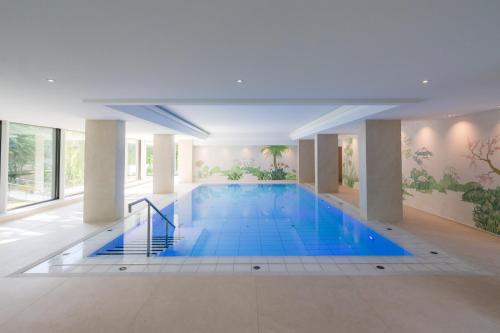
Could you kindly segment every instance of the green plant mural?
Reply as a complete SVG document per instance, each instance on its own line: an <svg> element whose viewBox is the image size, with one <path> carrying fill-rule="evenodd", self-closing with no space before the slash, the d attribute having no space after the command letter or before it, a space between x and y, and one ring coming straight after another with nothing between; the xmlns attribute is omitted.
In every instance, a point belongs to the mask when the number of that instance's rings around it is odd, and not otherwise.
<svg viewBox="0 0 500 333"><path fill-rule="evenodd" d="M227 176L228 180L240 180L244 174L244 173L243 169L239 166L234 166L230 169L222 172L222 173Z"/></svg>
<svg viewBox="0 0 500 333"><path fill-rule="evenodd" d="M289 147L285 145L269 145L262 148L261 151L265 156L272 156L273 162L271 166L270 175L271 180L286 180L288 175L288 170L289 166L283 163L279 162L279 160L288 149L289 151Z"/></svg>
<svg viewBox="0 0 500 333"><path fill-rule="evenodd" d="M227 180L236 181L241 180L246 175L251 175L255 177L260 181L283 180L296 180L296 170L292 169L286 164L279 161L290 148L284 145L269 145L263 147L260 151L264 157L272 157L272 162L269 168L267 169L257 165L255 159L237 159L233 161L231 168L227 169L223 169L218 166L209 167L203 160L197 160L195 163L196 173L196 177L201 179L216 175L227 177Z"/></svg>
<svg viewBox="0 0 500 333"><path fill-rule="evenodd" d="M354 164L353 157L354 150L353 149L353 137L348 137L346 145L343 151L343 157L342 176L342 180L343 184L349 187L353 188L359 180L357 172Z"/></svg>
<svg viewBox="0 0 500 333"><path fill-rule="evenodd" d="M424 147L413 152L411 148L411 138L403 138L403 148L402 153L405 158L413 160L419 167L411 169L409 177L403 177L402 187L403 191L403 199L411 194L406 190L411 189L423 193L431 193L435 190L445 194L448 191L461 192L463 201L474 204L473 212L473 220L476 227L496 234L500 234L500 186L493 188L486 188L485 185L493 185L495 180L494 177L498 178L500 174L500 169L494 165L493 156L497 151L500 151L500 135L484 140L469 141L467 149L469 153L465 156L470 162L470 167L475 169L480 162L489 170L476 176L478 181L472 181L465 183L461 183L461 179L456 169L449 166L444 169L442 178L438 181L425 170L425 162L430 160L433 156L433 153Z"/></svg>
<svg viewBox="0 0 500 333"><path fill-rule="evenodd" d="M269 145L262 148L261 151L265 156L272 156L273 158L273 165L275 170L278 166L277 163L278 159L282 157L285 152L289 149L289 147L285 145Z"/></svg>
<svg viewBox="0 0 500 333"><path fill-rule="evenodd" d="M475 204L473 212L473 219L477 227L500 235L500 185L493 189L487 189L477 186L470 189L465 189L462 199ZM500 168L493 164L493 155L500 150L500 135L484 140L468 141L468 149L469 153L466 157L470 162L470 167L475 169L480 162L487 166L489 170L485 173L479 174L477 177L481 183L490 185L494 183L494 177L499 178L500 174Z"/></svg>
<svg viewBox="0 0 500 333"><path fill-rule="evenodd" d="M473 212L473 219L477 227L496 234L500 234L500 186L493 189L485 189L480 185L465 192L462 197L464 201L467 201L475 204Z"/></svg>

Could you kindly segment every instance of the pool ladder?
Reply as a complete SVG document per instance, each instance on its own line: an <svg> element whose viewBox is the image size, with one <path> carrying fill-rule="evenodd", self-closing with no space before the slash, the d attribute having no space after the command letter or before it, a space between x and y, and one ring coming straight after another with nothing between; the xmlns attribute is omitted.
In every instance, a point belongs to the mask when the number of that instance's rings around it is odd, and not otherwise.
<svg viewBox="0 0 500 333"><path fill-rule="evenodd" d="M152 222L151 215L151 208L153 208L156 212L162 219L166 221L165 226L165 233L166 231L165 240L165 245L167 248L169 243L168 236L168 227L169 225L175 228L175 226L150 200L144 197L128 204L128 210L130 214L132 211L132 207L142 202L147 202L147 249L146 254L149 258L151 251L151 237L152 239L151 230L151 226Z"/></svg>

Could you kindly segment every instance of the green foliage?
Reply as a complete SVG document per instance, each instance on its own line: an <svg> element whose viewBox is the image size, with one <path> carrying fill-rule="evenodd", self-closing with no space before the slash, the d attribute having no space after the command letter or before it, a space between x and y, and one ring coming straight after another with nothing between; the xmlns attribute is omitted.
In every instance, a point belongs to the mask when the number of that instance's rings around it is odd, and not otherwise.
<svg viewBox="0 0 500 333"><path fill-rule="evenodd" d="M286 180L297 180L296 170L292 170L288 172L286 176Z"/></svg>
<svg viewBox="0 0 500 333"><path fill-rule="evenodd" d="M204 164L204 161L200 160L196 161L195 165L198 169L197 174L198 178L205 178L217 174L221 174L225 176L230 180L240 180L244 174L251 174L261 181L272 180L296 180L296 174L295 170L288 170L289 166L278 161L289 148L287 145L270 145L262 148L261 151L265 156L272 156L273 162L269 170L264 169L259 166L255 166L255 162L253 159L240 161L241 160L235 160L233 166L228 170L223 170L218 166L210 167Z"/></svg>
<svg viewBox="0 0 500 333"><path fill-rule="evenodd" d="M244 173L240 166L233 166L231 169L224 171L224 175L226 175L229 180L240 180L242 177Z"/></svg>
<svg viewBox="0 0 500 333"><path fill-rule="evenodd" d="M426 148L424 147L421 148L413 153L413 160L420 166L423 164L424 160L428 160L429 159L433 156L433 153Z"/></svg>
<svg viewBox="0 0 500 333"><path fill-rule="evenodd" d="M349 187L353 188L355 184L359 181L358 177L347 173L344 173L342 177L343 183L345 185Z"/></svg>
<svg viewBox="0 0 500 333"><path fill-rule="evenodd" d="M153 174L153 145L149 144L146 147L146 167L147 165L146 171L146 175L148 176L152 176Z"/></svg>
<svg viewBox="0 0 500 333"><path fill-rule="evenodd" d="M426 170L422 169L413 168L410 173L410 177L404 183L408 188L412 188L420 192L427 193L431 193L435 189L439 189L438 185L434 177L428 174Z"/></svg>
<svg viewBox="0 0 500 333"><path fill-rule="evenodd" d="M79 186L83 185L84 179L84 140L67 140L65 144L65 186L70 187Z"/></svg>
<svg viewBox="0 0 500 333"><path fill-rule="evenodd" d="M21 176L26 173L29 174L32 172L24 169L27 167L33 167L35 160L35 136L26 134L17 134L15 135L11 135L9 139L9 162L8 169L9 167L8 178L10 183L13 183L17 177Z"/></svg>
<svg viewBox="0 0 500 333"><path fill-rule="evenodd" d="M404 179L402 183L403 197L411 195L406 189L413 189L425 193L430 193L434 190L445 193L448 191L463 192L462 196L462 200L474 204L473 213L473 219L478 228L500 235L500 186L493 189L485 189L479 182L468 182L464 184L460 183L460 179L456 169L452 167L448 167L444 170L442 178L438 183L423 167L424 161L429 159L433 156L432 152L423 147L412 154L411 146L411 139L404 139L404 145L403 154L407 159L411 158L418 164L419 168L413 168L410 173L409 177ZM489 155L485 157L481 157L484 149L488 149L490 155L499 149L495 146L499 139L495 138L482 145L478 142L469 144L469 148L471 155L466 157L473 162L479 160L487 162L492 171L485 175L477 176L482 180L490 180L492 175L495 171L494 167L488 159Z"/></svg>
<svg viewBox="0 0 500 333"><path fill-rule="evenodd" d="M205 165L202 165L198 171L198 177L203 178L205 178L209 176L209 170L210 170L209 166Z"/></svg>
<svg viewBox="0 0 500 333"><path fill-rule="evenodd" d="M257 177L258 180L271 180L271 175L270 171L264 170L262 168L253 166L246 166L241 169L245 171L244 172L252 175L256 177Z"/></svg>
<svg viewBox="0 0 500 333"><path fill-rule="evenodd" d="M262 148L261 151L264 155L273 157L273 166L275 170L278 167L277 162L278 159L282 157L285 152L289 149L288 146L284 145L270 145Z"/></svg>
<svg viewBox="0 0 500 333"><path fill-rule="evenodd" d="M270 173L272 181L273 180L285 180L287 176L287 175L286 171L282 168L276 168L272 170L271 171Z"/></svg>
<svg viewBox="0 0 500 333"><path fill-rule="evenodd" d="M462 186L459 181L459 177L457 172L455 168L451 167L447 167L444 172L442 178L439 183L439 184L441 188L444 192L447 190L456 191L460 191L461 186Z"/></svg>
<svg viewBox="0 0 500 333"><path fill-rule="evenodd" d="M464 201L470 202L475 204L473 212L473 219L477 227L496 234L500 234L500 186L494 189L485 189L481 187L474 186L468 190L461 196Z"/></svg>
<svg viewBox="0 0 500 333"><path fill-rule="evenodd" d="M209 173L209 175L219 174L222 173L222 169L218 166L215 166L211 168L208 173Z"/></svg>
<svg viewBox="0 0 500 333"><path fill-rule="evenodd" d="M352 137L349 137L346 145L343 151L344 157L342 170L343 172L342 176L342 180L343 184L349 187L353 188L354 186L359 180L355 167L354 168L353 155L354 151L352 147L353 139Z"/></svg>

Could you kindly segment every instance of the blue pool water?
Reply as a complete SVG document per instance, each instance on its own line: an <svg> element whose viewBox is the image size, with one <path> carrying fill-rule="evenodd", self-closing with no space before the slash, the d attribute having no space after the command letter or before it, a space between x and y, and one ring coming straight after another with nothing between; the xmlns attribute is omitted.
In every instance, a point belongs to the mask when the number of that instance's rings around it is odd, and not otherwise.
<svg viewBox="0 0 500 333"><path fill-rule="evenodd" d="M162 210L177 227L166 230L164 222L155 214L153 218L153 238L157 245L153 254L159 256L347 256L403 256L412 255L408 251L325 201L310 191L297 184L273 184L243 185L231 184L229 185L202 185ZM108 254L116 248L127 248L133 255L135 246L146 238L146 226L142 224L126 232L96 251L92 255ZM166 248L162 247L166 234L174 238L172 244Z"/></svg>

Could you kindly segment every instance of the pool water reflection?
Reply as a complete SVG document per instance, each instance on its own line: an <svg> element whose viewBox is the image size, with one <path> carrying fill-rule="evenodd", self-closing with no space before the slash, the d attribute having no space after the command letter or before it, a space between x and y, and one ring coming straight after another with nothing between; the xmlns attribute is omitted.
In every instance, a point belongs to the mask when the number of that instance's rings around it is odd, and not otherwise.
<svg viewBox="0 0 500 333"><path fill-rule="evenodd" d="M405 256L412 255L408 251L322 199L302 186L294 184L261 184L251 185L229 184L227 185L202 185L162 210L175 223L176 227L168 229L159 216L153 216L153 242L156 246L156 251L152 254L159 256ZM94 252L92 256L105 254L115 248L133 248L133 244L144 241L146 232L144 224L128 231ZM162 247L166 235L170 236L170 245L166 248Z"/></svg>

